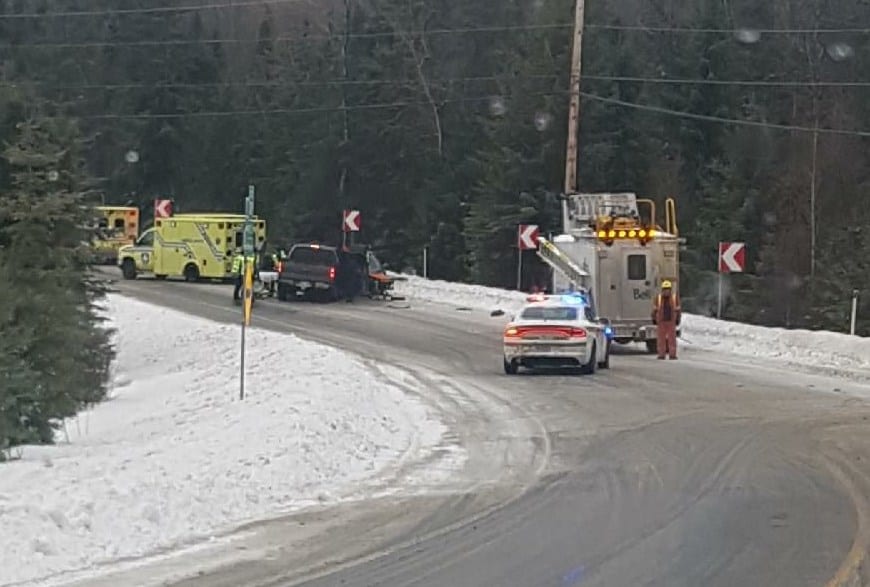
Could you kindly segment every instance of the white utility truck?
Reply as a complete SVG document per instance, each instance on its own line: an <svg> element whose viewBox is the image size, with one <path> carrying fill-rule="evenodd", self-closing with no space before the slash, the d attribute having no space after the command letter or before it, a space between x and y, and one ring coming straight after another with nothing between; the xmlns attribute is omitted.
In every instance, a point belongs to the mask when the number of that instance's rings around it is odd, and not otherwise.
<svg viewBox="0 0 870 587"><path fill-rule="evenodd" d="M538 255L554 269L553 292L558 293L575 290L579 287L589 290L598 317L607 319L611 328L613 341L623 344L637 342L645 343L648 352L656 352L656 333L651 316L653 300L664 280L672 281L675 291L679 293L679 253L681 244L676 223L675 203L672 198L667 198L664 228L657 223L655 202L638 198L632 193L570 194L566 196L563 219L564 233L551 240L541 238Z"/></svg>

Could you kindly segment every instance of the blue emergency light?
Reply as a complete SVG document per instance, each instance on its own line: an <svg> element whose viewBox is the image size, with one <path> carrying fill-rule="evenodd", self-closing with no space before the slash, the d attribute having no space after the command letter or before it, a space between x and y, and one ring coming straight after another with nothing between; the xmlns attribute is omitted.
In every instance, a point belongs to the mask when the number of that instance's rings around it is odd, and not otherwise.
<svg viewBox="0 0 870 587"><path fill-rule="evenodd" d="M573 304L579 304L588 305L588 300L586 296L580 293L567 293L562 296L562 300L566 303Z"/></svg>

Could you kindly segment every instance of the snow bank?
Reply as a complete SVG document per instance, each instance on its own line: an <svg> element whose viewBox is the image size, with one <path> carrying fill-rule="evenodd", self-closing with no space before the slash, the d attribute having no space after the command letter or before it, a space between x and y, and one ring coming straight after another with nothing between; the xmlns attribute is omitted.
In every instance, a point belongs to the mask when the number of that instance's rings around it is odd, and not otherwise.
<svg viewBox="0 0 870 587"><path fill-rule="evenodd" d="M224 326L119 296L111 296L108 309L119 335L112 398L67 424L56 447L25 447L22 459L0 466L0 584L29 580L128 557L137 557L200 539L247 521L359 492L359 481L376 476L410 449L435 445L444 431L422 405L379 378L360 361L343 352L286 335L252 329L248 336L247 399L238 401L239 327Z"/></svg>
<svg viewBox="0 0 870 587"><path fill-rule="evenodd" d="M829 373L870 380L870 338L855 337L840 333L820 331L792 330L762 327L687 314L682 325L682 339L691 346L748 357L773 360L790 364L815 366ZM395 291L410 298L487 311L499 308L509 312L517 310L523 303L528 294L488 287L431 280L415 276L405 276L408 280L397 282Z"/></svg>
<svg viewBox="0 0 870 587"><path fill-rule="evenodd" d="M709 350L762 359L771 359L790 364L813 366L830 374L870 380L870 338L853 336L842 333L765 327L721 320L690 314L684 317L682 337L691 345Z"/></svg>
<svg viewBox="0 0 870 587"><path fill-rule="evenodd" d="M426 279L421 277L401 275L403 280L395 282L395 293L414 299L430 301L464 308L489 311L499 309L506 311L518 310L530 294L475 285Z"/></svg>

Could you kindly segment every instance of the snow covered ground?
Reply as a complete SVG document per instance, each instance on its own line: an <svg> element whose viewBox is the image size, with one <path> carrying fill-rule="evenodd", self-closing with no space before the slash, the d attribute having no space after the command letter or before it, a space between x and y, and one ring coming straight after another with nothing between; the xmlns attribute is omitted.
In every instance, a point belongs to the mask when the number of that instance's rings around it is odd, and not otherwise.
<svg viewBox="0 0 870 587"><path fill-rule="evenodd" d="M854 337L846 334L824 331L792 330L762 327L688 314L684 316L682 327L682 339L688 346L787 364L811 366L832 374L862 380L870 380L870 338ZM528 294L494 288L424 279L416 276L403 276L408 280L397 282L396 292L409 298L447 304L457 307L489 311L500 308L509 313L521 307Z"/></svg>
<svg viewBox="0 0 870 587"><path fill-rule="evenodd" d="M107 309L117 330L118 349L111 399L67 423L56 447L24 447L21 460L0 465L0 586L94 567L107 562L146 555L206 538L250 520L272 516L310 504L339 500L363 492L362 481L386 473L400 458L422 453L437 444L446 430L421 403L391 385L350 354L285 335L253 329L248 332L247 399L238 401L239 327L221 325L119 296L110 296Z"/></svg>

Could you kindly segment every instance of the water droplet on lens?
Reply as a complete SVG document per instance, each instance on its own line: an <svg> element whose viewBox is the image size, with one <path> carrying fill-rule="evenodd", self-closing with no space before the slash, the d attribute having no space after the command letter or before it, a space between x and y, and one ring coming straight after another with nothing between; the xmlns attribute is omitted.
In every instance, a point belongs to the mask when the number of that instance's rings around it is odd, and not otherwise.
<svg viewBox="0 0 870 587"><path fill-rule="evenodd" d="M490 99L490 111L493 115L498 116L504 115L507 109L503 98L497 96Z"/></svg>
<svg viewBox="0 0 870 587"><path fill-rule="evenodd" d="M536 129L540 132L545 131L551 125L552 121L552 115L548 113L544 112L539 112L535 114L534 123Z"/></svg>
<svg viewBox="0 0 870 587"><path fill-rule="evenodd" d="M747 44L753 44L758 42L761 38L761 34L759 31L751 29L744 29L737 29L734 34L737 41Z"/></svg>

